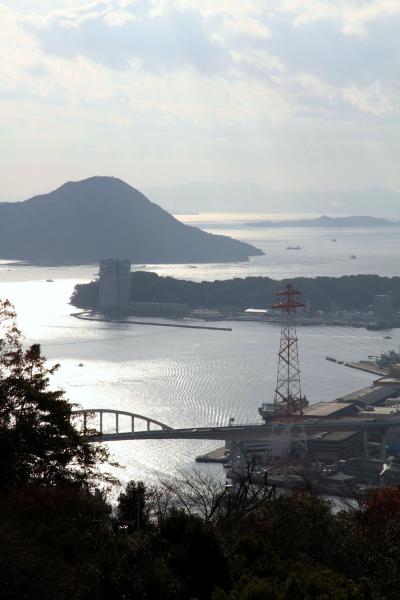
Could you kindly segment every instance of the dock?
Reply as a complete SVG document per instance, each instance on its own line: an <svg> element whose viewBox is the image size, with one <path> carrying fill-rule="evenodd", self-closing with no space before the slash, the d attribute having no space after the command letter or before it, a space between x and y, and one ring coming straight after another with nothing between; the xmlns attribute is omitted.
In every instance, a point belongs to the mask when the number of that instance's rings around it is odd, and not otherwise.
<svg viewBox="0 0 400 600"><path fill-rule="evenodd" d="M387 370L383 369L380 369L374 365L365 361L360 361L355 363L353 362L344 362L343 364L348 367L366 372L377 375L382 376L387 375Z"/></svg>
<svg viewBox="0 0 400 600"><path fill-rule="evenodd" d="M220 447L203 455L197 456L195 460L201 463L224 463L226 460L225 447Z"/></svg>
<svg viewBox="0 0 400 600"><path fill-rule="evenodd" d="M341 365L343 365L350 368L359 370L380 376L384 376L387 375L387 370L383 369L379 369L374 363L367 361L352 362L348 362L337 359L333 357L327 356L325 360Z"/></svg>
<svg viewBox="0 0 400 600"><path fill-rule="evenodd" d="M121 319L114 319L110 318L93 316L87 311L72 313L69 315L82 320L101 322L135 325L143 325L178 328L220 331L231 332L233 328L227 327L221 327L201 325L195 325L179 323L175 322L169 323L153 321L144 321Z"/></svg>

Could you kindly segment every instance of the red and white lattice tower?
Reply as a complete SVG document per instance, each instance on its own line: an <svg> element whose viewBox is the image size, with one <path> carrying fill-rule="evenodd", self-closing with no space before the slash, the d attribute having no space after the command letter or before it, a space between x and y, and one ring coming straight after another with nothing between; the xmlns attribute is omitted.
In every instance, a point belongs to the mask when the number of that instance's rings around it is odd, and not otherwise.
<svg viewBox="0 0 400 600"><path fill-rule="evenodd" d="M280 297L280 301L273 305L272 309L281 310L284 317L284 321L281 328L281 332L277 379L274 401L274 412L276 417L283 416L287 417L288 419L302 416L304 408L308 405L307 401L301 390L301 384L298 354L296 323L296 311L306 306L297 299L302 293L293 288L293 286L289 284L281 291L276 294Z"/></svg>

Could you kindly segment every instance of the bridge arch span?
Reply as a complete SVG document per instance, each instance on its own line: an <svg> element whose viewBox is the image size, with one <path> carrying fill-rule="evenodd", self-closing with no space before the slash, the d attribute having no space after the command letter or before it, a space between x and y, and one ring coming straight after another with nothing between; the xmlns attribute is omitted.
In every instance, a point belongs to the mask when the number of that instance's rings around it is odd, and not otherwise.
<svg viewBox="0 0 400 600"><path fill-rule="evenodd" d="M105 434L104 427L104 415L114 415L115 434L120 434L120 417L130 417L130 432L134 433L138 431L135 427L139 421L139 423L145 423L147 431L152 431L151 426L159 428L163 431L172 431L173 428L159 421L149 417L126 411L103 408L93 408L89 409L80 409L72 411L72 415L77 417L82 416L84 432L88 431L88 420L98 419L99 423L99 429L96 431L101 435ZM107 431L108 435L111 432Z"/></svg>

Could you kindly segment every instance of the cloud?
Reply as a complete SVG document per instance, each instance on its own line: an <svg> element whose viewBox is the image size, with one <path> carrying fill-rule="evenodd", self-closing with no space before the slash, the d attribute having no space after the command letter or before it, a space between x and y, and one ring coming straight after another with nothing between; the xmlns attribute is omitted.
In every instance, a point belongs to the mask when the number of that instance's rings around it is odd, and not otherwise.
<svg viewBox="0 0 400 600"><path fill-rule="evenodd" d="M313 185L314 165L319 164L320 178L335 181L338 167L342 169L350 188L354 179L370 178L370 184L386 186L383 173L400 187L397 163L399 131L399 12L390 0L374 2L279 0L94 0L86 3L82 0L17 0L0 0L0 18L4 29L0 41L0 129L7 152L2 172L18 173L21 160L34 179L58 173L58 184L66 177L75 178L105 169L123 177L132 170L158 181L213 177L252 179L284 187L286 174L293 176L292 186ZM309 157L301 148L312 147ZM42 169L42 162L57 166ZM327 165L321 164L329 149Z"/></svg>
<svg viewBox="0 0 400 600"><path fill-rule="evenodd" d="M68 11L55 12L46 19L34 20L31 26L46 53L69 58L83 56L114 69L128 69L133 61L139 61L143 68L153 71L175 68L190 67L200 72L215 72L227 67L229 63L229 56L219 41L210 37L205 28L201 14L193 9L171 11L154 14L149 10L145 15L140 16L140 5L123 3L95 2L89 5Z"/></svg>
<svg viewBox="0 0 400 600"><path fill-rule="evenodd" d="M369 113L378 116L390 112L399 106L399 89L394 90L391 94L384 90L380 84L375 82L375 83L365 88L361 88L356 85L350 85L343 90L343 98L349 101L354 106L361 111Z"/></svg>

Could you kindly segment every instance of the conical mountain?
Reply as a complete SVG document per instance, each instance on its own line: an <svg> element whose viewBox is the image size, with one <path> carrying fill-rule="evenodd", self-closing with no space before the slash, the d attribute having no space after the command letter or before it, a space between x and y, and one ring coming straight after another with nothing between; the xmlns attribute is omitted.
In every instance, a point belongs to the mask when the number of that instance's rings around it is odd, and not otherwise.
<svg viewBox="0 0 400 600"><path fill-rule="evenodd" d="M112 177L94 177L78 182L69 182L52 192L17 203L0 203L0 259L16 259L34 262L83 264L89 262L95 262L104 257L129 258L134 262L161 263L202 262L225 262L247 260L249 256L263 254L260 250L250 245L225 236L213 235L180 222L137 190L120 180Z"/></svg>

